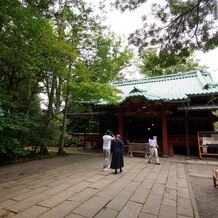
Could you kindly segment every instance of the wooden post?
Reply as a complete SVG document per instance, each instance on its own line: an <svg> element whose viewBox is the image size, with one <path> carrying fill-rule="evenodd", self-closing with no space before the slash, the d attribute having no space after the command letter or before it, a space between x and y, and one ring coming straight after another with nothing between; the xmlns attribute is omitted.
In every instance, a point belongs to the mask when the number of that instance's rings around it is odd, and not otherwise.
<svg viewBox="0 0 218 218"><path fill-rule="evenodd" d="M168 142L167 127L166 112L166 110L162 110L162 117L161 115L162 119L162 136L163 152L163 156L165 157L169 157L168 150Z"/></svg>
<svg viewBox="0 0 218 218"><path fill-rule="evenodd" d="M187 152L187 156L190 157L190 153L189 138L188 123L189 123L188 118L188 113L190 102L188 101L186 112L185 119L185 129L186 143Z"/></svg>

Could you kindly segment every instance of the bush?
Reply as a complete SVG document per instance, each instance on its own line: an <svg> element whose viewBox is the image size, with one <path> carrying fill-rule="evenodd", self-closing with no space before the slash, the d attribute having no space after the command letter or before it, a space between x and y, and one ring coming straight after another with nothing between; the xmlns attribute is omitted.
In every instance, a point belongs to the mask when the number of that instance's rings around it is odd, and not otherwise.
<svg viewBox="0 0 218 218"><path fill-rule="evenodd" d="M18 140L14 138L11 138L6 141L2 141L0 145L0 159L3 160L8 159L12 159L17 158L17 157L25 154L25 152L24 147L20 144Z"/></svg>
<svg viewBox="0 0 218 218"><path fill-rule="evenodd" d="M65 138L65 147L70 147L70 146L74 147L78 147L81 146L81 142L80 139L77 138L70 135L67 135Z"/></svg>

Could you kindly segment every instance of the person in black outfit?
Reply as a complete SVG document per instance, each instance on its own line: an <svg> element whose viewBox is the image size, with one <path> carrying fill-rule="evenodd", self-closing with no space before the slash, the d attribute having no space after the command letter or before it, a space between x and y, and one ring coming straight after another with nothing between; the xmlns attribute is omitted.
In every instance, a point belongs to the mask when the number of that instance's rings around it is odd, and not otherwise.
<svg viewBox="0 0 218 218"><path fill-rule="evenodd" d="M116 137L117 138L113 140L111 150L112 154L111 165L111 169L115 169L115 174L117 174L117 169L120 169L120 174L122 171L122 167L124 167L124 163L123 154L124 144L121 138L121 135L118 134Z"/></svg>

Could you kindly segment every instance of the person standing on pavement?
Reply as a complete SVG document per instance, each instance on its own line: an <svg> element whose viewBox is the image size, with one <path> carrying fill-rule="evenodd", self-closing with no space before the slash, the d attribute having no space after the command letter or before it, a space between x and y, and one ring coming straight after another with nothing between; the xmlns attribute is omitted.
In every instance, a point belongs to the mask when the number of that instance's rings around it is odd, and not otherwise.
<svg viewBox="0 0 218 218"><path fill-rule="evenodd" d="M111 163L111 169L114 169L115 170L114 174L117 174L118 173L117 170L120 169L120 174L122 171L122 167L124 167L124 163L123 154L124 144L122 140L121 135L117 134L119 135L116 135L116 139L113 140L111 150L112 154Z"/></svg>
<svg viewBox="0 0 218 218"><path fill-rule="evenodd" d="M107 130L104 136L102 137L103 141L103 153L104 159L103 166L103 170L109 170L110 153L111 148L111 144L112 140L116 139L115 138L113 134L110 130Z"/></svg>
<svg viewBox="0 0 218 218"><path fill-rule="evenodd" d="M155 136L153 136L153 139L148 138L150 139L148 141L149 145L149 149L150 153L148 159L148 163L151 163L151 160L154 156L156 163L156 164L160 165L158 154L158 149L159 147L157 143L157 137Z"/></svg>

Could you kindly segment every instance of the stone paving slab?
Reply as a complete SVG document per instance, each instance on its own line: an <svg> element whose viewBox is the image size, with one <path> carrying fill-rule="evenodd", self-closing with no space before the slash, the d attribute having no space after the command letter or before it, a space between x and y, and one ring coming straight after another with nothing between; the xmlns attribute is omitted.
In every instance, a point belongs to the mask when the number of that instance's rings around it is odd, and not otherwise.
<svg viewBox="0 0 218 218"><path fill-rule="evenodd" d="M114 175L113 170L106 171L102 171L102 155L93 157L86 157L61 167L57 167L44 172L40 172L33 175L15 179L0 184L0 217L12 217L29 218L36 217L79 218L83 217L108 218L118 217L133 218L137 217L142 218L166 218L199 217L198 210L189 180L189 176L196 176L209 177L209 173L205 172L201 174L201 167L210 164L212 161L195 160L187 160L183 157L173 158L160 158L162 165L148 164L146 158L130 157L124 157L125 166L122 173ZM200 165L196 169L190 165L194 163ZM217 162L213 162L212 166L216 166ZM187 169L187 164L190 164Z"/></svg>

